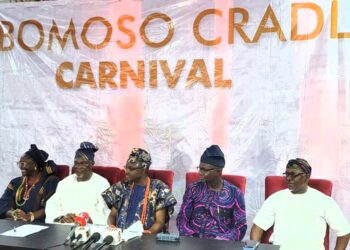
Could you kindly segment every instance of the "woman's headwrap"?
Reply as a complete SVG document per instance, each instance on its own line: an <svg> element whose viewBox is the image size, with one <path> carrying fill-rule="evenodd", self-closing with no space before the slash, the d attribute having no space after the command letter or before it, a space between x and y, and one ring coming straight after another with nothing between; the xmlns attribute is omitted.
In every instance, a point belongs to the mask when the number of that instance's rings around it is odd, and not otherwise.
<svg viewBox="0 0 350 250"><path fill-rule="evenodd" d="M90 142L82 142L80 145L80 147L76 152L75 158L77 158L81 157L87 160L94 161L95 152L99 151L98 150L98 149L95 145Z"/></svg>
<svg viewBox="0 0 350 250"><path fill-rule="evenodd" d="M287 168L293 167L293 166L297 165L303 172L307 174L311 174L312 169L308 162L306 160L299 158L295 158L297 159L292 159L288 161L287 166Z"/></svg>
<svg viewBox="0 0 350 250"><path fill-rule="evenodd" d="M151 156L148 152L143 149L139 148L133 148L133 149L127 161L127 163L135 163L139 162L141 164L142 168L144 168L148 169L150 166L152 162L151 161Z"/></svg>
<svg viewBox="0 0 350 250"><path fill-rule="evenodd" d="M35 144L31 144L30 148L26 153L25 151L25 155L32 159L35 162L39 169L43 169L44 166L46 161L48 158L48 153L43 150L39 150Z"/></svg>

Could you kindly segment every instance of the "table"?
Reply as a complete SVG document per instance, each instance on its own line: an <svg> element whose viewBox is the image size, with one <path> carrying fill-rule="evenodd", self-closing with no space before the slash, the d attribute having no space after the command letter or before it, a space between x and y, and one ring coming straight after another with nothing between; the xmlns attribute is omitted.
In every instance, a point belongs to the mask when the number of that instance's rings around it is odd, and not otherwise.
<svg viewBox="0 0 350 250"><path fill-rule="evenodd" d="M134 250L138 249L143 250L243 250L244 242L225 241L215 240L211 240L188 237L180 237L180 242L176 243L170 242L159 242L155 240L155 236L144 236L140 239L131 240L121 245L116 247L115 249L120 250ZM260 244L256 250L278 250L279 246L272 245L266 244Z"/></svg>
<svg viewBox="0 0 350 250"><path fill-rule="evenodd" d="M49 228L23 238L17 237L0 236L0 250L11 249L45 249L51 246L56 245L62 244L69 232L71 227L67 225L45 224L39 224L49 226ZM0 233L2 233L9 230L22 225L26 223L16 221L8 220L0 220Z"/></svg>
<svg viewBox="0 0 350 250"><path fill-rule="evenodd" d="M223 241L201 239L189 237L180 237L180 242L176 243L170 242L157 242L154 235L148 235L142 237L133 239L125 243L115 246L104 247L103 250L137 250L214 250L241 250L244 245L244 242ZM66 250L71 249L70 247L61 245L64 241L69 232L71 227L67 225L49 224L43 224L50 227L49 228L24 238L14 237L0 236L0 250L24 249L28 250L37 249L43 249ZM11 229L15 226L17 227L25 223L9 220L0 220L0 234ZM278 250L280 246L276 246L267 244L260 244L257 250ZM88 249L96 249L96 246Z"/></svg>

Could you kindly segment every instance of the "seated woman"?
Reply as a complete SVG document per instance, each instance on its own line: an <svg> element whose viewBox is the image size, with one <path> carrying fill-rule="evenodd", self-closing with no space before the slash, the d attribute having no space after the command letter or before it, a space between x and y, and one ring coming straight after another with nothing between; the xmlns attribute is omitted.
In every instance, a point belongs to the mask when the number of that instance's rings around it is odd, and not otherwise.
<svg viewBox="0 0 350 250"><path fill-rule="evenodd" d="M144 227L144 233L158 233L164 230L169 220L169 216L173 213L176 200L169 188L166 184L159 180L149 178L147 174L151 163L151 157L149 153L142 149L138 148L134 148L131 153L127 161L125 168L127 180L115 184L102 193L102 196L111 210L107 223L111 226L116 226L124 230L137 221L141 221Z"/></svg>
<svg viewBox="0 0 350 250"><path fill-rule="evenodd" d="M53 161L47 161L48 155L45 151L39 150L35 144L32 144L30 149L25 154L21 156L20 160L17 164L21 171L22 176L11 180L0 200L0 217L29 222L44 222L45 218L45 208L46 202L55 192L59 179L53 175L57 166Z"/></svg>

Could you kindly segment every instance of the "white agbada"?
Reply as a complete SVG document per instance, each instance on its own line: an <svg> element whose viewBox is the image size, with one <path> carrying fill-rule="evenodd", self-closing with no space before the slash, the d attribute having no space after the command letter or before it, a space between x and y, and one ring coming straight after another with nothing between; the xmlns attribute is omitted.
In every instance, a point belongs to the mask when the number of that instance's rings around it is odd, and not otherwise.
<svg viewBox="0 0 350 250"><path fill-rule="evenodd" d="M334 200L330 197L308 186L307 192L303 194L293 194L290 190L286 189L275 193L266 200L253 221L254 223L265 231L274 224L274 232L270 239L275 244L281 246L280 250L324 250L324 239L327 224L335 231L337 236L343 236L350 233L350 225Z"/></svg>
<svg viewBox="0 0 350 250"><path fill-rule="evenodd" d="M60 181L57 187L56 192L47 202L45 210L46 214L46 223L53 223L55 218L70 213L78 214L82 212L87 212L90 216L94 224L103 225L107 225L107 218L110 211L102 197L101 193L111 186L105 178L93 172L91 178L87 181L78 182L76 178L76 174L73 174Z"/></svg>

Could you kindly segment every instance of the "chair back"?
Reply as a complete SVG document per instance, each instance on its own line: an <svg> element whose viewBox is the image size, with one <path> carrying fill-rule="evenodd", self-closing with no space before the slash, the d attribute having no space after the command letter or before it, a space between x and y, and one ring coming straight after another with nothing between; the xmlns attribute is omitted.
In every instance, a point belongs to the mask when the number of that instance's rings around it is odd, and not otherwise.
<svg viewBox="0 0 350 250"><path fill-rule="evenodd" d="M241 190L241 192L245 193L246 181L246 177L242 176L236 175L223 174L222 177L225 180L229 182L234 185ZM187 172L186 175L186 187L191 183L195 182L199 180L199 173L197 172Z"/></svg>
<svg viewBox="0 0 350 250"><path fill-rule="evenodd" d="M174 172L170 170L160 170L150 169L148 173L149 177L153 179L157 179L163 181L172 191L173 182Z"/></svg>
<svg viewBox="0 0 350 250"><path fill-rule="evenodd" d="M287 188L286 178L282 176L267 176L265 179L265 199L266 199L271 195L276 192ZM309 186L325 194L326 195L331 196L332 194L333 183L329 180L323 179L310 179L309 182ZM271 235L273 231L273 226L265 232L263 236L262 241L264 243L268 243ZM324 241L325 250L329 250L329 228L327 225L326 233Z"/></svg>
<svg viewBox="0 0 350 250"><path fill-rule="evenodd" d="M67 165L57 165L57 170L56 168L55 176L56 176L61 180L68 176L69 174L69 166Z"/></svg>

